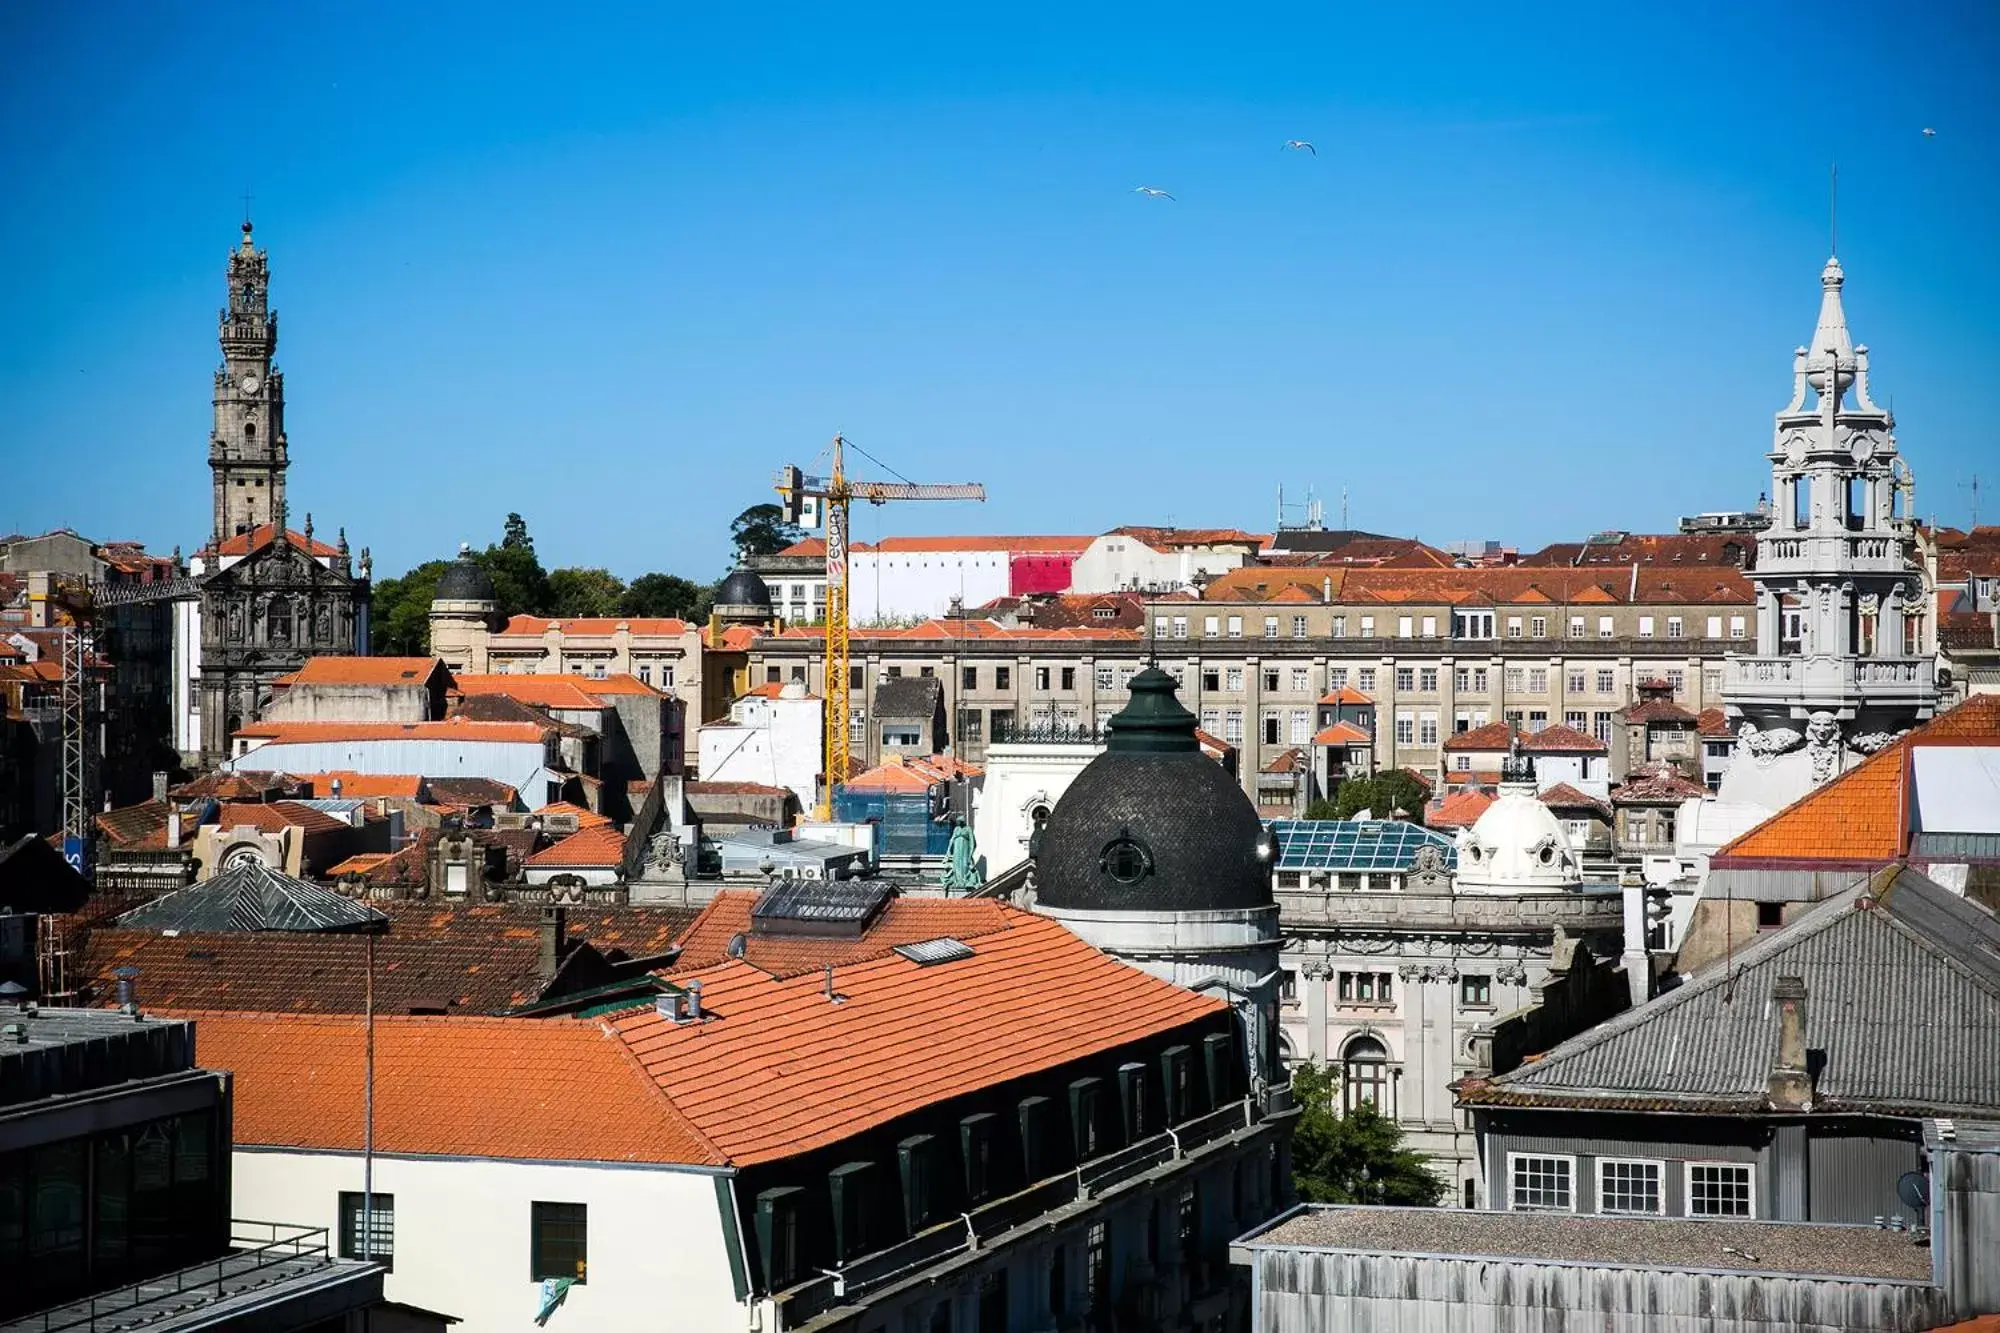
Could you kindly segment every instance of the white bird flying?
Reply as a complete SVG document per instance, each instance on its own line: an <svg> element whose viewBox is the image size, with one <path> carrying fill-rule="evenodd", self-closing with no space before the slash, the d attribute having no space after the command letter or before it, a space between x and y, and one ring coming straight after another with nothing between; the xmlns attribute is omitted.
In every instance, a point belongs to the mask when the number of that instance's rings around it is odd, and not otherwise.
<svg viewBox="0 0 2000 1333"><path fill-rule="evenodd" d="M1316 157L1316 149L1311 142L1297 139L1286 140L1283 148L1293 151L1307 151Z"/></svg>
<svg viewBox="0 0 2000 1333"><path fill-rule="evenodd" d="M1923 136L1928 137L1935 137L1936 133L1935 129L1930 127L1925 127L1922 131Z"/></svg>
<svg viewBox="0 0 2000 1333"><path fill-rule="evenodd" d="M1174 200L1175 196L1163 190L1151 187L1140 186L1135 188L1134 192L1153 198Z"/></svg>

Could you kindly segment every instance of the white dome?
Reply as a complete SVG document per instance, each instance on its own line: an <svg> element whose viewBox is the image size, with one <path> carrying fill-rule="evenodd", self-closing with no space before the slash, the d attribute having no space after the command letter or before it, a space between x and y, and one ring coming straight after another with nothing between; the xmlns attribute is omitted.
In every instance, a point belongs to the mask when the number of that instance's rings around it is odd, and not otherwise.
<svg viewBox="0 0 2000 1333"><path fill-rule="evenodd" d="M1554 814L1535 795L1503 788L1501 795L1458 840L1456 891L1474 893L1509 893L1560 890L1578 887L1582 879L1579 860Z"/></svg>

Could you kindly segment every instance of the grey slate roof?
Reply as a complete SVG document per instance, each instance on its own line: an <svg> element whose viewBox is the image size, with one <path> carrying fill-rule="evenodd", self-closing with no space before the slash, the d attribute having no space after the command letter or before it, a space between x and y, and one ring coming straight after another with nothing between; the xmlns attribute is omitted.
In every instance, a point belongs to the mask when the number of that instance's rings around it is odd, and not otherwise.
<svg viewBox="0 0 2000 1333"><path fill-rule="evenodd" d="M306 881L273 870L258 860L232 865L211 878L163 896L117 918L119 927L147 930L187 932L327 932L364 930L385 927L389 918L377 910Z"/></svg>
<svg viewBox="0 0 2000 1333"><path fill-rule="evenodd" d="M934 677L896 677L879 680L875 689L873 715L878 718L918 718L928 722L941 705L943 694L942 682Z"/></svg>
<svg viewBox="0 0 2000 1333"><path fill-rule="evenodd" d="M1714 966L1675 990L1555 1047L1539 1061L1460 1089L1464 1105L1759 1113L1767 1109L1765 1090L1776 1056L1778 1021L1769 999L1779 976L1799 976L1805 985L1804 1030L1809 1066L1818 1067L1812 1111L1988 1117L2000 1114L2000 919L1910 868L1889 867L1852 892L1827 900L1794 922L1745 944L1732 961Z"/></svg>

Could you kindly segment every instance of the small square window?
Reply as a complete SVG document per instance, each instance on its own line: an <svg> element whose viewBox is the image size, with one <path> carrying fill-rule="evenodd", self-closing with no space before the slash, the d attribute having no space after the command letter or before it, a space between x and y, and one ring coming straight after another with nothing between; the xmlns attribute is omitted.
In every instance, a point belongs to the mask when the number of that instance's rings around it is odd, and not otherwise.
<svg viewBox="0 0 2000 1333"><path fill-rule="evenodd" d="M1723 1217L1746 1218L1755 1216L1752 1198L1753 1168L1746 1164L1689 1162L1686 1166L1688 1214L1695 1217Z"/></svg>
<svg viewBox="0 0 2000 1333"><path fill-rule="evenodd" d="M1605 1158L1598 1161L1598 1211L1602 1213L1658 1214L1664 1212L1663 1163L1656 1160L1631 1160Z"/></svg>
<svg viewBox="0 0 2000 1333"><path fill-rule="evenodd" d="M531 1281L572 1278L580 1285L587 1282L587 1206L583 1204L534 1201L531 1205Z"/></svg>
<svg viewBox="0 0 2000 1333"><path fill-rule="evenodd" d="M394 1195L379 1192L366 1197L362 1192L343 1192L339 1194L340 1229L339 1250L341 1258L367 1259L381 1264L385 1270L393 1271L394 1239ZM369 1215L364 1226L364 1211ZM369 1206L364 1210L364 1196Z"/></svg>
<svg viewBox="0 0 2000 1333"><path fill-rule="evenodd" d="M1575 1161L1574 1157L1519 1154L1509 1154L1510 1207L1518 1210L1575 1211L1574 1181Z"/></svg>
<svg viewBox="0 0 2000 1333"><path fill-rule="evenodd" d="M1479 1008L1490 1007L1492 1003L1491 978L1484 975L1463 975L1460 979L1460 1000L1462 1006Z"/></svg>

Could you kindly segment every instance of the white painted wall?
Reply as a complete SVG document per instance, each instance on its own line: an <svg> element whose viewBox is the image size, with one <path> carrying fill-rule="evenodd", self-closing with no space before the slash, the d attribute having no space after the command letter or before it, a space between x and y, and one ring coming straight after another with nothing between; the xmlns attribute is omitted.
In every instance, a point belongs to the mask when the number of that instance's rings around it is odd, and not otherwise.
<svg viewBox="0 0 2000 1333"><path fill-rule="evenodd" d="M532 1331L540 1284L530 1278L530 1204L534 1201L586 1204L588 1280L574 1287L548 1327L557 1330L726 1330L737 1333L747 1327L747 1311L735 1298L713 1175L684 1169L376 1156L373 1188L394 1198L395 1266L385 1280L386 1298L459 1317L461 1333ZM360 1156L238 1148L233 1154L232 1216L324 1227L338 1236L338 1194L362 1189Z"/></svg>
<svg viewBox="0 0 2000 1333"><path fill-rule="evenodd" d="M822 701L817 698L777 699L753 695L737 700L731 707L729 723L705 725L699 733L699 776L702 781L744 781L788 788L798 796L802 809L813 809L818 799L816 787L822 764Z"/></svg>
<svg viewBox="0 0 2000 1333"><path fill-rule="evenodd" d="M953 599L963 596L965 607L972 608L1010 592L1010 555L1002 550L925 551L889 551L857 550L850 553L850 624L863 625L882 619L928 618L946 615Z"/></svg>
<svg viewBox="0 0 2000 1333"><path fill-rule="evenodd" d="M172 606L173 642L172 651L174 748L185 754L196 754L202 749L202 732L197 683L201 664L201 610L199 600L177 601ZM197 558L190 563L191 572L201 573L202 560Z"/></svg>
<svg viewBox="0 0 2000 1333"><path fill-rule="evenodd" d="M277 740L258 742L245 738L251 748L227 760L222 767L234 771L280 771L294 773L349 771L365 774L414 774L431 777L485 777L514 786L531 809L542 804L548 782L556 780L544 765L546 751L539 741L505 742L461 739Z"/></svg>
<svg viewBox="0 0 2000 1333"><path fill-rule="evenodd" d="M1160 551L1135 537L1119 534L1106 534L1094 539L1072 568L1071 592L1081 594L1134 589L1166 590L1189 585L1197 574L1217 575L1242 566L1247 559L1242 549L1192 548Z"/></svg>
<svg viewBox="0 0 2000 1333"><path fill-rule="evenodd" d="M1026 860L1033 826L1032 810L1041 805L1051 810L1081 770L1104 749L1101 745L1064 745L1026 742L1007 742L990 745L986 753L984 782L976 797L973 822L977 854L985 860L988 879Z"/></svg>

